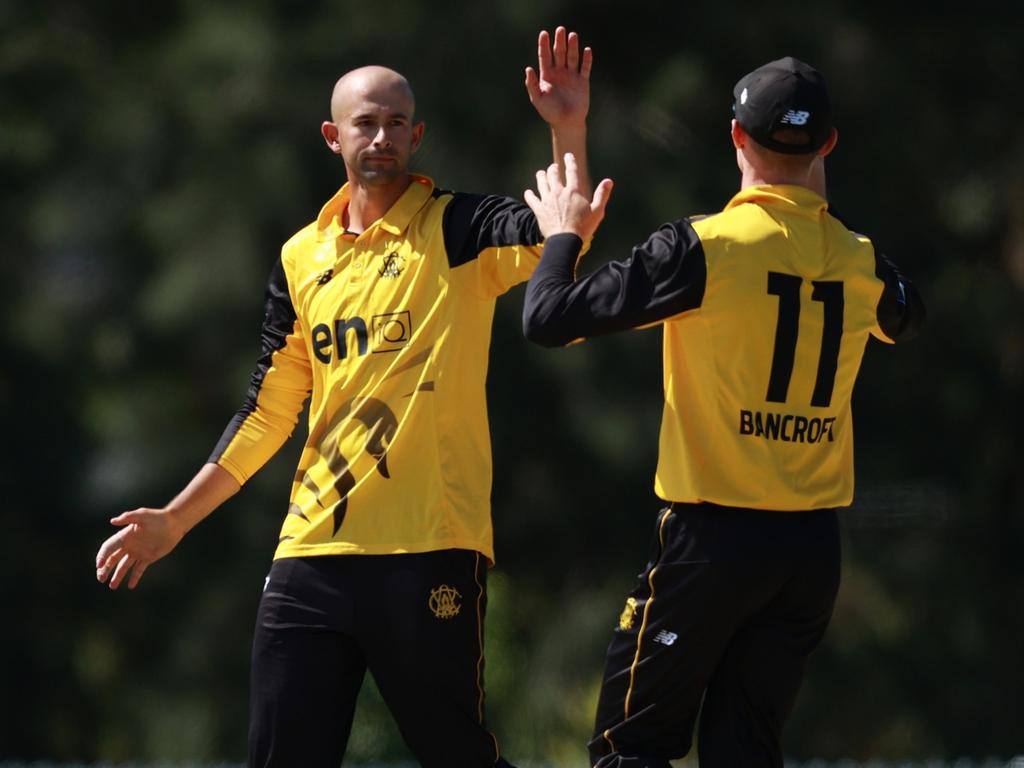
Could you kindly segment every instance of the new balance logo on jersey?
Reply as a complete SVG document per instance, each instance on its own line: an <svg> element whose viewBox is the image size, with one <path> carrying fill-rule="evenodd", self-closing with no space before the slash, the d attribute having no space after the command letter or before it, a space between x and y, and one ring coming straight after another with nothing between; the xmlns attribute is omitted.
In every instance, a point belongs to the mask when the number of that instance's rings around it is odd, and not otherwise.
<svg viewBox="0 0 1024 768"><path fill-rule="evenodd" d="M782 118L780 121L781 124L785 124L797 126L801 126L806 124L810 116L809 112L805 111L789 110Z"/></svg>
<svg viewBox="0 0 1024 768"><path fill-rule="evenodd" d="M395 352L407 346L411 340L412 332L411 314L407 311L375 315L371 317L369 327L362 317L335 319L333 327L325 323L318 324L312 328L311 339L314 356L323 363L330 363L333 359L342 360L348 358L350 341L354 341L356 354L361 357L371 352L376 353Z"/></svg>
<svg viewBox="0 0 1024 768"><path fill-rule="evenodd" d="M677 633L666 631L668 630L661 630L654 638L654 642L669 646L673 645L678 638Z"/></svg>

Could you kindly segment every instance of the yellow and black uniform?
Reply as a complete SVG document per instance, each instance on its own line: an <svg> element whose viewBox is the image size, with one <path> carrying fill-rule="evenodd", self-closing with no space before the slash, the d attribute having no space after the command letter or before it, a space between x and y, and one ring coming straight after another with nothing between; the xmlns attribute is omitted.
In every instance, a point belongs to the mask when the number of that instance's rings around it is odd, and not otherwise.
<svg viewBox="0 0 1024 768"><path fill-rule="evenodd" d="M610 649L592 754L595 765L660 766L686 753L702 695L707 690L700 745L719 764L776 765L751 754L766 754L792 702L803 661L825 630L838 582L838 552L834 508L850 504L853 494L853 429L850 400L868 336L890 343L915 336L924 314L916 291L864 236L852 232L829 211L826 201L802 186L766 185L742 189L718 215L681 220L661 227L624 262L611 262L577 282L573 276L581 241L571 233L550 237L528 288L523 329L530 339L552 347L620 330L663 324L664 401L655 492L671 506L659 516L651 562L631 597ZM729 654L763 630L761 610L796 583L805 591L807 613L791 622L782 641L760 636L755 646L766 705L737 717L734 708L744 695ZM761 722L765 727L744 741L742 722ZM772 565L756 568L772 549ZM641 756L648 762L628 763L625 755ZM723 698L719 692L734 684L739 687Z"/></svg>
<svg viewBox="0 0 1024 768"><path fill-rule="evenodd" d="M345 231L348 184L325 205L317 218L286 242L268 283L261 354L245 400L210 458L244 484L288 439L309 396L309 434L296 472L274 562L260 607L254 644L250 759L253 764L317 765L337 764L343 754L356 696L366 668L370 668L410 747L423 765L496 765L498 745L484 727L482 630L487 562L494 559L490 513L491 459L484 387L495 298L530 275L539 257L540 234L530 209L510 198L439 191L427 177L413 176L407 189L386 214L361 233Z"/></svg>
<svg viewBox="0 0 1024 768"><path fill-rule="evenodd" d="M539 256L540 237L531 211L511 199L440 192L425 176L416 178L383 218L360 234L346 232L340 221L349 199L347 185L323 207L317 220L298 232L284 246L268 287L262 354L246 400L211 458L243 484L271 457L292 432L304 401L310 394L309 433L297 470L275 558L332 554L386 554L456 548L475 550L494 560L490 517L491 459L485 392L491 326L496 296L529 277Z"/></svg>

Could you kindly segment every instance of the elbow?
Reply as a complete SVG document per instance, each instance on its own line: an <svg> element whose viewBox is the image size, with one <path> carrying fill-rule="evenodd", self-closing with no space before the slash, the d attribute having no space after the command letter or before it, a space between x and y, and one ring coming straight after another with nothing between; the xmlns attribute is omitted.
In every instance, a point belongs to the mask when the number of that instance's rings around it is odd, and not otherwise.
<svg viewBox="0 0 1024 768"><path fill-rule="evenodd" d="M916 289L908 282L898 281L896 289L886 289L878 308L878 317L880 328L895 342L900 343L912 340L919 335L926 318L926 310Z"/></svg>
<svg viewBox="0 0 1024 768"><path fill-rule="evenodd" d="M903 342L909 341L917 337L920 333L926 318L926 312L923 306L919 304L904 316L899 332L898 341Z"/></svg>
<svg viewBox="0 0 1024 768"><path fill-rule="evenodd" d="M565 342L562 341L542 322L533 317L524 314L523 323L523 332L526 339L539 345L550 348L564 345Z"/></svg>
<svg viewBox="0 0 1024 768"><path fill-rule="evenodd" d="M526 339L541 346L550 348L563 346L572 340L565 337L544 313L540 312L537 307L528 304L524 307L523 318L523 333Z"/></svg>

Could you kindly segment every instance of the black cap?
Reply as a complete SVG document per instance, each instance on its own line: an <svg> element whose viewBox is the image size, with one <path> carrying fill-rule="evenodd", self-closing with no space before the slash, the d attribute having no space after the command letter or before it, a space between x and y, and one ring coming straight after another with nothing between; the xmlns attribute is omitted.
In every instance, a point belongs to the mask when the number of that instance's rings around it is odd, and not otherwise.
<svg viewBox="0 0 1024 768"><path fill-rule="evenodd" d="M814 152L826 144L831 132L831 107L824 79L816 69L790 56L765 64L740 79L734 87L734 113L739 124L758 144L777 152L788 154L802 154Z"/></svg>

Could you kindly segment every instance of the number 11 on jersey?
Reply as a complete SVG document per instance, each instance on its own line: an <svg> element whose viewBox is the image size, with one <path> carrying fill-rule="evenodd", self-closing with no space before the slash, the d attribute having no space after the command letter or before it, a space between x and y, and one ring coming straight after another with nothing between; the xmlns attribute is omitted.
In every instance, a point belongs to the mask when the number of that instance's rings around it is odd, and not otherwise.
<svg viewBox="0 0 1024 768"><path fill-rule="evenodd" d="M801 277L777 272L768 272L767 292L778 297L778 317L773 355L766 400L770 402L786 402L793 371L799 329ZM844 297L842 281L812 281L812 300L823 303L824 323L815 384L811 402L812 407L829 407L832 397L843 329Z"/></svg>

